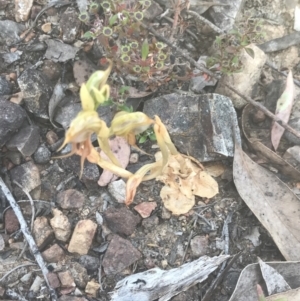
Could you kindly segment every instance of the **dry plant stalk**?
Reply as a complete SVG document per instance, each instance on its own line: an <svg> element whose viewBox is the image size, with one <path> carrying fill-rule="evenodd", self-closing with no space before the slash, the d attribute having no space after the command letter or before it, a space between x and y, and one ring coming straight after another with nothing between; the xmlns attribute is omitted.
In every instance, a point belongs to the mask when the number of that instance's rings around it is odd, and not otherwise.
<svg viewBox="0 0 300 301"><path fill-rule="evenodd" d="M111 70L111 63L107 70L95 72L81 88L80 95L82 105L82 109L71 123L69 128L66 133L64 142L60 149L62 149L66 144L71 143L72 149L70 153L62 157L69 156L75 154L81 156L81 175L85 159L98 165L102 168L110 171L116 175L123 178L127 178L126 193L126 199L125 203L127 206L132 203L138 186L143 181L154 179L160 180L166 184L161 194L167 208L175 214L182 214L188 212L193 206L195 202L195 195L210 198L214 196L218 191L218 186L215 180L208 175L199 164L194 164L195 159L180 154L172 142L165 126L157 115L152 119L140 111L131 113L122 111L116 114L111 123L110 129L105 122L99 118L97 111L98 106L109 98L110 88L106 83ZM156 162L144 165L134 174L122 168L120 164L109 147L109 138L116 136L125 138L130 145L135 146L136 143L135 136L144 131L152 125L161 151L161 156ZM96 133L99 145L110 161L103 159L91 143L91 134ZM177 191L179 191L183 199L178 199L178 195ZM184 187L178 187L184 182Z"/></svg>

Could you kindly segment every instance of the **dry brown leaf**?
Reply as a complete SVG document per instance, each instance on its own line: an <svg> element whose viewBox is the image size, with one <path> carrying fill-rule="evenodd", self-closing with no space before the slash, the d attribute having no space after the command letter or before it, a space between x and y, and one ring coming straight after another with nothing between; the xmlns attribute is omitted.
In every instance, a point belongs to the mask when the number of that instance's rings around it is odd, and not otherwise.
<svg viewBox="0 0 300 301"><path fill-rule="evenodd" d="M170 157L167 165L160 176L157 177L157 180L162 181L165 185L162 189L160 195L164 203L164 206L174 214L178 215L187 213L195 204L195 195L202 197L209 198L215 196L218 192L218 184L210 175L199 166L194 163L192 158L180 154L171 156ZM156 155L156 159L159 159L159 155Z"/></svg>
<svg viewBox="0 0 300 301"><path fill-rule="evenodd" d="M216 162L211 162L203 163L204 166L207 173L213 177L218 177L222 175L225 171L225 167L223 163L222 162L214 161Z"/></svg>
<svg viewBox="0 0 300 301"><path fill-rule="evenodd" d="M300 300L300 288L296 288L298 289L294 289L281 293L277 294L267 297L266 296L266 301L293 301Z"/></svg>
<svg viewBox="0 0 300 301"><path fill-rule="evenodd" d="M290 190L288 186L284 183L272 173L252 161L243 151L240 145L236 144L233 168L233 172L234 182L238 192L247 205L263 225L269 232L282 254L286 260L300 260L300 255L299 251L300 247L300 221L299 217L300 207L300 202L296 195Z"/></svg>

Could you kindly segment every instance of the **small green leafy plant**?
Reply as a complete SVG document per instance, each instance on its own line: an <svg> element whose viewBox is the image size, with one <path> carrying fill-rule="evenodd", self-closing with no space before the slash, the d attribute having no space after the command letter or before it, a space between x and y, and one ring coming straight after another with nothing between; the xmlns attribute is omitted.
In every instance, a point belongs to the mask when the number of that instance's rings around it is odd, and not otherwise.
<svg viewBox="0 0 300 301"><path fill-rule="evenodd" d="M240 72L243 70L242 63L240 59L240 55L243 50L247 52L254 59L254 52L252 48L248 47L251 43L261 41L264 35L261 29L261 22L253 22L249 18L239 29L235 29L231 30L228 34L221 35L216 37L214 44L217 53L213 56L208 57L206 63L208 68L212 68L214 67L218 70L226 74L230 74Z"/></svg>
<svg viewBox="0 0 300 301"><path fill-rule="evenodd" d="M105 57L113 62L114 66L114 70L121 74L130 76L138 81L142 81L148 84L148 86L156 86L164 81L168 79L168 71L173 68L168 66L170 50L168 46L161 42L156 41L155 39L149 36L148 32L142 25L145 10L153 3L149 0L132 1L120 0L106 0L101 3L99 8L94 2L90 4L88 11L83 13L79 16L80 20L92 28L82 36L87 39L98 39L105 51Z"/></svg>

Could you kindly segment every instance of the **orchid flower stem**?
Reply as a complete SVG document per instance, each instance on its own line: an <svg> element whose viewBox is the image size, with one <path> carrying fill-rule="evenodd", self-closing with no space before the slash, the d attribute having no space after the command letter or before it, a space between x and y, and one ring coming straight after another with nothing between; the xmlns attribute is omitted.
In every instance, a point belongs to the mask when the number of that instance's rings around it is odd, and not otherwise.
<svg viewBox="0 0 300 301"><path fill-rule="evenodd" d="M130 172L118 166L114 165L114 164L103 159L102 159L99 154L99 158L97 163L102 169L106 169L110 171L116 175L123 178L129 178L134 175Z"/></svg>

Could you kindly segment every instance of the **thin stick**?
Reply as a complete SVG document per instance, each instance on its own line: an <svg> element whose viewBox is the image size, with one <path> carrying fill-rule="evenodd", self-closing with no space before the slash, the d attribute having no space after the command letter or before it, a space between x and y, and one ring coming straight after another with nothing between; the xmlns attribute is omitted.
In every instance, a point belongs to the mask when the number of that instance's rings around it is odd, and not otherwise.
<svg viewBox="0 0 300 301"><path fill-rule="evenodd" d="M35 208L34 203L28 191L23 188L21 184L20 184L16 181L14 179L13 183L17 185L20 189L21 188L28 198L28 199L30 203L32 212L31 219L30 231L32 232L33 228L33 226L35 215Z"/></svg>
<svg viewBox="0 0 300 301"><path fill-rule="evenodd" d="M28 264L23 264L18 266L14 268L8 272L1 278L0 279L0 283L7 277L16 270L21 268L23 267L36 265L36 263L26 263Z"/></svg>
<svg viewBox="0 0 300 301"><path fill-rule="evenodd" d="M174 18L173 21L171 34L169 39L170 39L171 43L173 40L173 38L178 24L178 20L180 12L180 6L181 0L177 0L177 2L175 6Z"/></svg>
<svg viewBox="0 0 300 301"><path fill-rule="evenodd" d="M41 269L43 275L46 283L48 287L52 301L56 301L57 300L57 296L55 291L50 285L48 281L47 275L49 271L48 270L39 250L29 230L26 222L24 218L21 210L19 206L1 177L0 178L0 187L10 204L10 205L14 211L15 214L18 219L23 234L28 244L37 263Z"/></svg>
<svg viewBox="0 0 300 301"><path fill-rule="evenodd" d="M198 14L197 12L189 10L188 10L185 12L195 17L199 20L207 25L216 32L220 34L224 33L225 32L211 22Z"/></svg>
<svg viewBox="0 0 300 301"><path fill-rule="evenodd" d="M241 93L232 86L228 84L224 84L224 87L225 86L234 92L239 96L245 100L250 103L255 107L262 111L267 116L272 119L295 136L299 138L300 138L300 133L298 132L286 123L276 116L261 104L246 96ZM155 35L155 37L163 42L173 49L176 53L177 52L195 67L203 72L204 72L212 77L218 79L218 80L221 78L206 68L197 63L196 61L177 47L173 45L164 37L157 33L151 25L142 24L142 26L146 29L148 29L151 33Z"/></svg>

